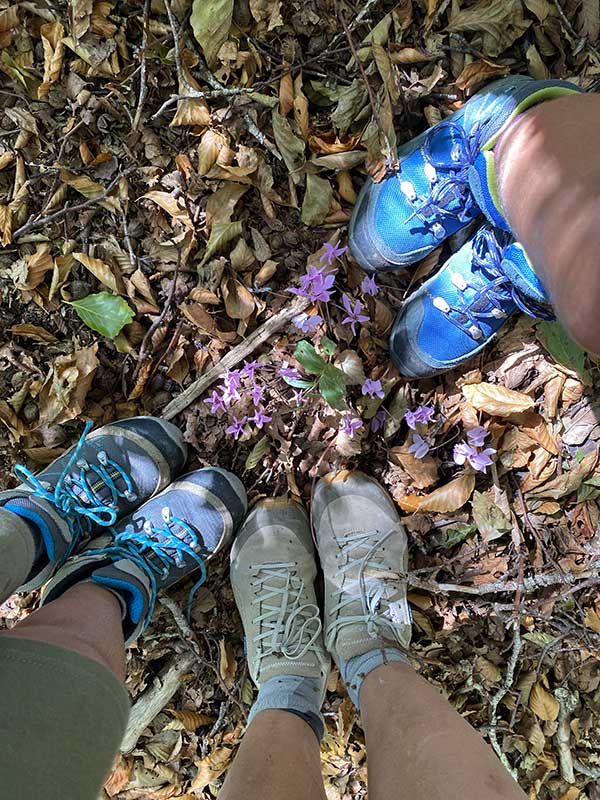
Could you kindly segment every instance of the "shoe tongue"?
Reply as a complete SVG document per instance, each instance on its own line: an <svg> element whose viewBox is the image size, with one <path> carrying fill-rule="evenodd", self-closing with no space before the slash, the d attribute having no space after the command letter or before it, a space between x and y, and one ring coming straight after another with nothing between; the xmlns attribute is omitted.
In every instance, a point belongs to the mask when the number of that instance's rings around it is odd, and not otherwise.
<svg viewBox="0 0 600 800"><path fill-rule="evenodd" d="M501 266L504 273L523 296L538 303L550 306L550 300L543 286L535 273L527 255L521 244L515 242L508 247L504 254Z"/></svg>
<svg viewBox="0 0 600 800"><path fill-rule="evenodd" d="M468 174L469 186L478 206L491 224L500 229L509 231L510 229L501 207L497 182L493 151L482 151L477 157L474 163L469 169Z"/></svg>

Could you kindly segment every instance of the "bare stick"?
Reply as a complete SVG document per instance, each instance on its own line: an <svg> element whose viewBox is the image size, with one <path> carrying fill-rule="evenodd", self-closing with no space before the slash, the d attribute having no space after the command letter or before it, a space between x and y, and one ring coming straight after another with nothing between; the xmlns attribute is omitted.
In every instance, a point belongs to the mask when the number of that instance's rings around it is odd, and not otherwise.
<svg viewBox="0 0 600 800"><path fill-rule="evenodd" d="M310 301L304 298L299 298L269 319L258 328L246 339L227 353L220 361L194 382L180 395L172 400L164 409L161 416L165 419L170 420L193 402L213 383L223 374L249 355L285 325L290 322L292 318L303 311L310 305Z"/></svg>
<svg viewBox="0 0 600 800"><path fill-rule="evenodd" d="M575 781L573 759L569 745L570 739L570 717L577 704L576 698L565 688L557 688L554 692L555 697L559 701L560 707L558 717L558 727L555 736L559 757L561 776L566 783L574 785Z"/></svg>
<svg viewBox="0 0 600 800"><path fill-rule="evenodd" d="M127 170L126 172L120 173L112 180L102 194L95 198L91 198L84 202L74 206L66 207L45 217L42 217L36 220L29 221L12 233L12 237L13 241L17 238L31 231L52 223L71 213L79 212L91 207L107 198L114 187L125 174L132 170Z"/></svg>
<svg viewBox="0 0 600 800"><path fill-rule="evenodd" d="M143 692L131 709L128 725L120 747L122 753L128 753L133 750L140 736L143 732L168 703L180 687L185 674L189 673L195 661L194 655L190 652L176 655L173 659L160 673L155 680L153 685Z"/></svg>
<svg viewBox="0 0 600 800"><path fill-rule="evenodd" d="M490 594L497 594L515 592L519 587L518 581L509 581L501 580L476 586L445 583L438 583L432 580L425 580L412 573L406 575L409 585L436 594L452 593L475 595L480 596ZM542 588L566 584L571 585L570 593L594 584L600 584L600 575L597 567L577 575L569 573L550 573L543 575L534 575L523 579L522 590L523 594L530 594Z"/></svg>
<svg viewBox="0 0 600 800"><path fill-rule="evenodd" d="M143 16L143 35L141 49L141 59L140 82L138 101L132 125L132 130L137 131L148 90L146 76L147 63L146 62L146 52L148 40L149 19L150 7L150 0L145 0Z"/></svg>

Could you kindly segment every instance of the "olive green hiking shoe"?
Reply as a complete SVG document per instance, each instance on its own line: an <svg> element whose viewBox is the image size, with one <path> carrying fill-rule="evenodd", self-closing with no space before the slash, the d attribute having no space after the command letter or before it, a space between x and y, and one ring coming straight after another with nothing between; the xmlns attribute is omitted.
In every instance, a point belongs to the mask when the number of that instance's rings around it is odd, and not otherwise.
<svg viewBox="0 0 600 800"><path fill-rule="evenodd" d="M394 504L388 494L377 482L359 471L340 471L326 476L318 482L313 497L312 512L317 544L324 576L325 596L324 623L325 645L344 674L343 666L352 659L375 650L386 651L391 648L406 651L411 639L411 617L406 597L407 537Z"/></svg>
<svg viewBox="0 0 600 800"><path fill-rule="evenodd" d="M314 587L317 570L309 521L306 513L300 505L285 498L274 498L261 501L253 509L239 531L231 550L231 582L245 632L248 663L252 678L258 687L275 676L296 676L317 679L322 689L319 705L324 696L330 661L323 644L321 618Z"/></svg>

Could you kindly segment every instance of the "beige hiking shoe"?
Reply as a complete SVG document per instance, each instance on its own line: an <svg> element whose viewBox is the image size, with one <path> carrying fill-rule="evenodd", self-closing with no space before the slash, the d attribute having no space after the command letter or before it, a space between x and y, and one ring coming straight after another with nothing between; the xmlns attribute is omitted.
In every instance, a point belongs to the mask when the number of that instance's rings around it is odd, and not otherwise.
<svg viewBox="0 0 600 800"><path fill-rule="evenodd" d="M374 480L359 471L340 471L326 476L319 481L313 496L312 511L318 549L325 580L325 605L324 628L326 647L339 665L355 657L377 649L393 648L408 649L411 637L411 617L406 597L406 582L402 575L407 571L407 538L394 504L386 491Z"/></svg>
<svg viewBox="0 0 600 800"><path fill-rule="evenodd" d="M272 677L290 675L317 679L324 696L331 661L323 645L321 614L316 600L314 585L316 574L315 554L307 514L299 504L285 498L274 498L261 501L255 506L238 532L231 553L231 582L244 627L250 673L258 688Z"/></svg>

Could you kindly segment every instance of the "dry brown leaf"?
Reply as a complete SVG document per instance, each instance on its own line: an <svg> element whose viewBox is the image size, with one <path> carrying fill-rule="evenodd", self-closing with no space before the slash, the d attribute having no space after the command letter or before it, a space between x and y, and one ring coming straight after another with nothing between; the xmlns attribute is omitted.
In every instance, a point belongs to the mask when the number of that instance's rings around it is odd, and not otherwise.
<svg viewBox="0 0 600 800"><path fill-rule="evenodd" d="M208 756L197 763L198 769L197 775L190 786L190 790L196 792L200 792L205 789L208 785L216 781L225 771L229 765L233 757L233 752L232 748L222 747L216 749Z"/></svg>
<svg viewBox="0 0 600 800"><path fill-rule="evenodd" d="M465 66L455 82L458 88L465 92L469 96L478 90L482 85L488 81L507 75L511 69L508 66L496 64L486 60L478 60L465 65Z"/></svg>
<svg viewBox="0 0 600 800"><path fill-rule="evenodd" d="M254 278L254 285L258 287L262 287L271 279L278 269L278 262L268 259L262 266Z"/></svg>
<svg viewBox="0 0 600 800"><path fill-rule="evenodd" d="M452 6L452 11L447 31L452 32L470 31L483 33L483 40L482 51L487 55L494 57L500 54L525 32L532 22L524 18L521 0L481 0L474 5L461 8L458 3Z"/></svg>
<svg viewBox="0 0 600 800"><path fill-rule="evenodd" d="M105 782L104 787L107 794L112 797L123 791L130 782L134 760L130 758L120 755L117 760L109 776Z"/></svg>
<svg viewBox="0 0 600 800"><path fill-rule="evenodd" d="M230 276L225 279L221 285L221 290L223 297L227 315L232 319L240 319L245 320L249 318L254 311L255 307L254 297L250 291L238 280Z"/></svg>
<svg viewBox="0 0 600 800"><path fill-rule="evenodd" d="M585 611L584 621L584 625L595 632L600 634L600 616L591 608L587 608Z"/></svg>
<svg viewBox="0 0 600 800"><path fill-rule="evenodd" d="M198 172L200 176L204 176L210 171L211 167L215 164L222 150L226 149L227 142L225 136L209 128L203 135L198 146Z"/></svg>
<svg viewBox="0 0 600 800"><path fill-rule="evenodd" d="M64 45L62 40L64 36L64 26L59 22L48 22L40 26L40 31L44 53L44 72L43 81L38 88L37 93L39 99L43 99L47 95L51 85L58 80L62 66L64 53Z"/></svg>
<svg viewBox="0 0 600 800"><path fill-rule="evenodd" d="M4 246L8 246L12 240L12 224L13 214L12 209L8 206L0 204L0 243Z"/></svg>
<svg viewBox="0 0 600 800"><path fill-rule="evenodd" d="M23 451L27 457L29 459L35 463L44 466L49 464L63 454L65 450L61 447L49 447L39 446L41 447L25 448Z"/></svg>
<svg viewBox="0 0 600 800"><path fill-rule="evenodd" d="M505 387L500 385L485 383L463 385L462 391L468 402L479 411L483 411L494 416L504 417L530 410L534 407L534 401L530 396Z"/></svg>
<svg viewBox="0 0 600 800"><path fill-rule="evenodd" d="M71 257L81 264L104 285L110 289L113 293L117 294L118 290L116 280L111 268L108 264L100 259L94 258L82 252L73 252Z"/></svg>
<svg viewBox="0 0 600 800"><path fill-rule="evenodd" d="M56 337L50 332L39 326L24 323L14 325L10 328L10 332L15 335L32 339L37 342L52 343L58 341Z"/></svg>
<svg viewBox="0 0 600 800"><path fill-rule="evenodd" d="M464 472L463 474L426 496L410 495L400 500L399 504L406 511L413 512L417 510L422 511L441 512L445 513L457 510L463 506L470 498L475 486L475 475L471 472Z"/></svg>
<svg viewBox="0 0 600 800"><path fill-rule="evenodd" d="M27 433L25 426L10 407L6 401L0 399L0 422L6 427L10 439L13 444L15 444Z"/></svg>
<svg viewBox="0 0 600 800"><path fill-rule="evenodd" d="M302 73L299 73L294 82L294 101L293 105L294 113L294 119L303 140L307 142L309 133L309 123L308 100L302 89L303 82L302 77Z"/></svg>
<svg viewBox="0 0 600 800"><path fill-rule="evenodd" d="M216 719L212 716L200 713L199 712L185 709L181 710L170 709L169 712L178 720L182 723L186 730L193 732L197 730L200 727L213 724Z"/></svg>
<svg viewBox="0 0 600 800"><path fill-rule="evenodd" d="M26 282L19 288L34 289L42 283L47 272L53 269L54 263L49 251L50 245L45 243L39 246L32 256L25 256L25 261L27 265L27 273Z"/></svg>
<svg viewBox="0 0 600 800"><path fill-rule="evenodd" d="M548 428L548 426L544 419L537 413L533 413L528 415L526 420L522 427L524 431L531 439L537 443L549 453L553 455L558 455L558 448L556 443Z"/></svg>
<svg viewBox="0 0 600 800"><path fill-rule="evenodd" d="M182 312L187 319L206 334L213 335L225 342L233 342L237 337L237 333L233 332L225 332L218 329L214 318L198 303L186 303L181 306Z"/></svg>
<svg viewBox="0 0 600 800"><path fill-rule="evenodd" d="M221 637L219 644L219 674L225 685L230 690L235 682L235 676L237 669L237 664L231 644L227 642Z"/></svg>
<svg viewBox="0 0 600 800"><path fill-rule="evenodd" d="M433 60L436 57L424 50L411 47L401 47L400 49L392 50L390 57L393 63L406 64L414 64L426 62Z"/></svg>
<svg viewBox="0 0 600 800"><path fill-rule="evenodd" d="M71 354L59 357L52 363L47 377L44 383L39 397L40 409L40 425L58 424L77 417L82 413L85 401L94 376L99 363L96 355L98 347L96 343L90 347L79 349Z"/></svg>
<svg viewBox="0 0 600 800"><path fill-rule="evenodd" d="M404 445L392 448L389 453L390 459L393 463L397 464L403 468L411 477L415 487L421 489L428 488L436 483L438 479L438 467L436 459L433 456L429 455L422 459L417 459L412 453L408 452L409 443L407 441Z"/></svg>
<svg viewBox="0 0 600 800"><path fill-rule="evenodd" d="M290 71L281 76L279 87L279 104L280 114L285 117L286 117L293 108L294 104L294 85L291 73ZM284 70L287 66L285 62L281 65Z"/></svg>
<svg viewBox="0 0 600 800"><path fill-rule="evenodd" d="M100 184L95 182L90 178L84 175L76 175L65 169L60 170L60 180L77 191L88 199L96 199L102 196L105 191L105 187ZM120 202L118 197L109 196L99 201L99 205L108 210L115 213L122 213Z"/></svg>
<svg viewBox="0 0 600 800"><path fill-rule="evenodd" d="M532 689L529 698L529 707L538 718L547 721L553 721L557 719L560 707L559 701L538 682Z"/></svg>
<svg viewBox="0 0 600 800"><path fill-rule="evenodd" d="M162 191L152 191L143 195L141 199L149 199L158 205L169 214L172 218L180 223L188 229L193 231L194 227L192 221L186 208L182 201L178 201L172 194Z"/></svg>
<svg viewBox="0 0 600 800"><path fill-rule="evenodd" d="M0 12L0 34L11 30L19 26L20 22L19 15L19 5L15 4L7 8Z"/></svg>

